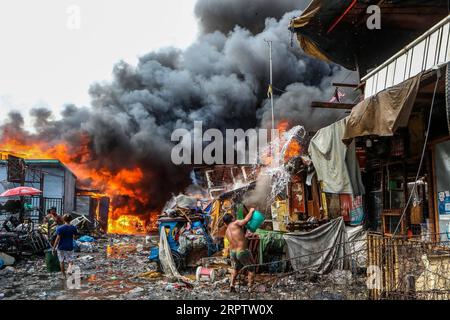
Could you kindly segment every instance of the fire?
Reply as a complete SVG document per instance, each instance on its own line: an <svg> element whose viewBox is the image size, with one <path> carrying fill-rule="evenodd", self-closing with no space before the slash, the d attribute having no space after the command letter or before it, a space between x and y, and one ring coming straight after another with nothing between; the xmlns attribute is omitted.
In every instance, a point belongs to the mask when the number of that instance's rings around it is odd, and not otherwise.
<svg viewBox="0 0 450 320"><path fill-rule="evenodd" d="M290 126L289 122L287 120L283 120L278 123L277 128L279 130L280 134L282 134L288 131L288 130Z"/></svg>
<svg viewBox="0 0 450 320"><path fill-rule="evenodd" d="M291 159L301 154L302 150L302 148L298 141L297 141L293 139L288 145L285 151L284 156L284 162L287 162Z"/></svg>
<svg viewBox="0 0 450 320"><path fill-rule="evenodd" d="M128 202L132 203L136 201L142 204L148 203L149 201L147 194L135 186L143 179L144 174L140 168L125 168L121 169L116 172L111 172L107 167L93 168L89 165L91 158L89 147L89 138L83 135L79 137L79 144L74 148L62 143L58 143L51 145L38 141L29 143L29 141L23 142L19 139L13 138L8 138L7 134L0 141L0 154L12 154L27 159L57 159L63 163L75 173L82 183L88 184L89 188L100 190L101 192L91 194L95 197L101 197L106 196L112 199L108 217L108 233L129 234L142 234L146 232L146 227L149 217L153 213L140 211L133 205L120 203L117 207L114 199L118 197L133 200ZM95 215L99 215L98 208Z"/></svg>
<svg viewBox="0 0 450 320"><path fill-rule="evenodd" d="M116 234L147 234L147 222L143 219L137 216L131 215L120 215L116 220L110 219L108 225L108 232Z"/></svg>
<svg viewBox="0 0 450 320"><path fill-rule="evenodd" d="M285 133L289 130L291 126L288 120L281 120L277 125L276 129L278 130L278 138L272 143L271 148L267 149L266 154L261 155L261 159L263 164L269 166L273 164L275 158L279 158L283 147L286 142L284 137ZM286 162L291 158L298 155L301 150L301 146L295 141L294 141L289 144L288 149L285 153L283 161ZM278 157L274 157L275 153Z"/></svg>

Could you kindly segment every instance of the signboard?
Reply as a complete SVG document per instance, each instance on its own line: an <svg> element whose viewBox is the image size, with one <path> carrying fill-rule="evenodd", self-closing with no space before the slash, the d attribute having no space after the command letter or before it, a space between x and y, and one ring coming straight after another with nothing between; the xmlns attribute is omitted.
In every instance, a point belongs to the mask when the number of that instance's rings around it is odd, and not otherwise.
<svg viewBox="0 0 450 320"><path fill-rule="evenodd" d="M286 226L289 222L289 215L287 201L285 200L281 200L283 201L276 201L271 205L271 209L273 226L273 230L276 231L287 231Z"/></svg>
<svg viewBox="0 0 450 320"><path fill-rule="evenodd" d="M439 216L439 229L438 230L441 235L441 241L446 241L450 240L450 165L449 167L450 159L450 140L436 144L434 153L435 157L435 168L437 199L437 205Z"/></svg>
<svg viewBox="0 0 450 320"><path fill-rule="evenodd" d="M23 159L12 155L8 155L7 165L7 181L15 183L23 184L23 183L25 179L25 174L26 170L25 163Z"/></svg>
<svg viewBox="0 0 450 320"><path fill-rule="evenodd" d="M447 191L438 192L438 211L440 215L449 215L450 217L450 191L447 190Z"/></svg>

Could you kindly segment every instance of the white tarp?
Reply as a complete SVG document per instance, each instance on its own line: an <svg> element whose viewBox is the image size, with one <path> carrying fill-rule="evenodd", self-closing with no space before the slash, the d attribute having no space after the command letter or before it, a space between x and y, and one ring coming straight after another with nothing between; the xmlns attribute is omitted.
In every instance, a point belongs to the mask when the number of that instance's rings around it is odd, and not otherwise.
<svg viewBox="0 0 450 320"><path fill-rule="evenodd" d="M167 236L165 231L163 227L160 233L159 252L159 258L162 270L167 276L172 277L181 278L181 276L176 268L172 255L170 247L167 240Z"/></svg>
<svg viewBox="0 0 450 320"><path fill-rule="evenodd" d="M354 141L348 147L341 141L345 132L347 117L331 125L319 130L310 141L310 145L308 150L317 173L318 180L323 182L322 188L324 192L336 194L347 194L360 195L364 194L364 189L361 178L359 167L356 156Z"/></svg>
<svg viewBox="0 0 450 320"><path fill-rule="evenodd" d="M300 232L288 233L283 236L286 242L288 250L288 255L294 270L297 271L307 270L319 273L326 273L334 269L341 269L349 267L349 257L350 249L347 242L347 234L343 218L339 217L309 232Z"/></svg>
<svg viewBox="0 0 450 320"><path fill-rule="evenodd" d="M361 226L354 227L350 226L346 226L346 230L348 239L351 258L351 261L356 264L353 266L362 267L366 267L367 257L367 231Z"/></svg>
<svg viewBox="0 0 450 320"><path fill-rule="evenodd" d="M193 283L190 279L181 275L178 271L174 262L170 246L168 242L166 233L163 227L160 232L159 253L159 257L161 268L166 276L176 278L181 281L185 283Z"/></svg>

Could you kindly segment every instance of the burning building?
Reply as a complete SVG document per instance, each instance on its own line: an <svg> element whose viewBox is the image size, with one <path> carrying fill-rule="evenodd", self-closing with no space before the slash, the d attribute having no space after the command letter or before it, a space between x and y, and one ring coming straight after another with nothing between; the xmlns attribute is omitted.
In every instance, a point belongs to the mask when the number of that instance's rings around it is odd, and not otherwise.
<svg viewBox="0 0 450 320"><path fill-rule="evenodd" d="M281 43L290 43L290 34L285 30L291 18L297 15L306 1L256 1L253 5L256 12L267 12L271 14L248 15L248 8L241 8L242 1L233 1L233 6L223 5L222 1L200 0L196 6L195 13L199 19L201 34L187 49L165 48L142 56L135 67L121 61L114 66L111 81L93 84L90 89L91 107L65 106L60 117L55 117L46 108L36 108L31 112L34 128L31 132L25 128L24 121L19 112L12 112L0 129L0 146L4 149L16 150L37 158L58 159L77 175L79 188L94 189L110 198L109 220L115 232L128 232L136 225L142 225L159 213L172 193L182 192L190 184L189 173L193 168L186 166L176 166L172 163L170 155L173 144L170 138L174 128L192 129L194 121L202 121L205 129L214 128L224 131L230 129L269 128L270 110L266 93L269 77L265 39L276 39ZM274 55L276 70L274 77L276 101L275 106L276 122L286 119L314 130L332 122L342 111L326 112L309 108L310 101L332 95L329 80L342 75L342 69L335 65L310 58L293 46L279 45ZM121 221L114 228L114 221Z"/></svg>
<svg viewBox="0 0 450 320"><path fill-rule="evenodd" d="M0 154L0 181L8 183L11 187L20 185L32 187L42 191L41 195L31 197L29 205L33 208L29 216L37 223L45 214L48 209L55 207L58 214L71 213L75 208L75 191L77 178L73 172L59 160L53 159L35 159L29 158L25 159L18 157L10 152L2 151Z"/></svg>
<svg viewBox="0 0 450 320"><path fill-rule="evenodd" d="M110 198L106 195L101 193L97 190L93 190L77 189L75 201L76 202L76 206L75 212L80 215L86 216L91 223L90 228L100 228L104 232L108 231L109 206Z"/></svg>
<svg viewBox="0 0 450 320"><path fill-rule="evenodd" d="M74 161L83 155L80 150L86 150L82 147L78 150L69 152L66 145L60 144L51 147L41 142L30 144L25 144L11 138L2 145L6 150L2 152L2 165L0 169L0 176L6 181L34 187L43 191L42 196L31 197L31 205L38 209L33 215L38 222L47 209L56 206L58 214L74 212L94 219L90 221L98 221L103 230L111 233L134 234L145 233L147 224L150 220L150 214L142 209L146 200L143 196L138 196L134 188L135 184L142 178L142 172L138 169L132 170L122 169L115 173L110 172L105 169L95 170ZM7 174L19 165L18 174L13 178ZM89 192L83 191L87 187L97 187L102 191ZM81 176L79 180L74 172ZM141 207L133 202L141 203Z"/></svg>

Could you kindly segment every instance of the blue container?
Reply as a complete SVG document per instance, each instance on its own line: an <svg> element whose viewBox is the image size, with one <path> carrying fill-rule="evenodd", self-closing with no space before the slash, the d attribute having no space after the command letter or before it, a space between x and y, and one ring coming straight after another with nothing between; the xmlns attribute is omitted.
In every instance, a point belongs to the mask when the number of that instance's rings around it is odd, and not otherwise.
<svg viewBox="0 0 450 320"><path fill-rule="evenodd" d="M251 220L247 223L247 229L251 231L251 232L255 232L261 225L264 222L265 218L264 214L256 210L255 210L252 215L252 216Z"/></svg>
<svg viewBox="0 0 450 320"><path fill-rule="evenodd" d="M0 258L0 269L2 269L4 265L4 263L3 259Z"/></svg>

